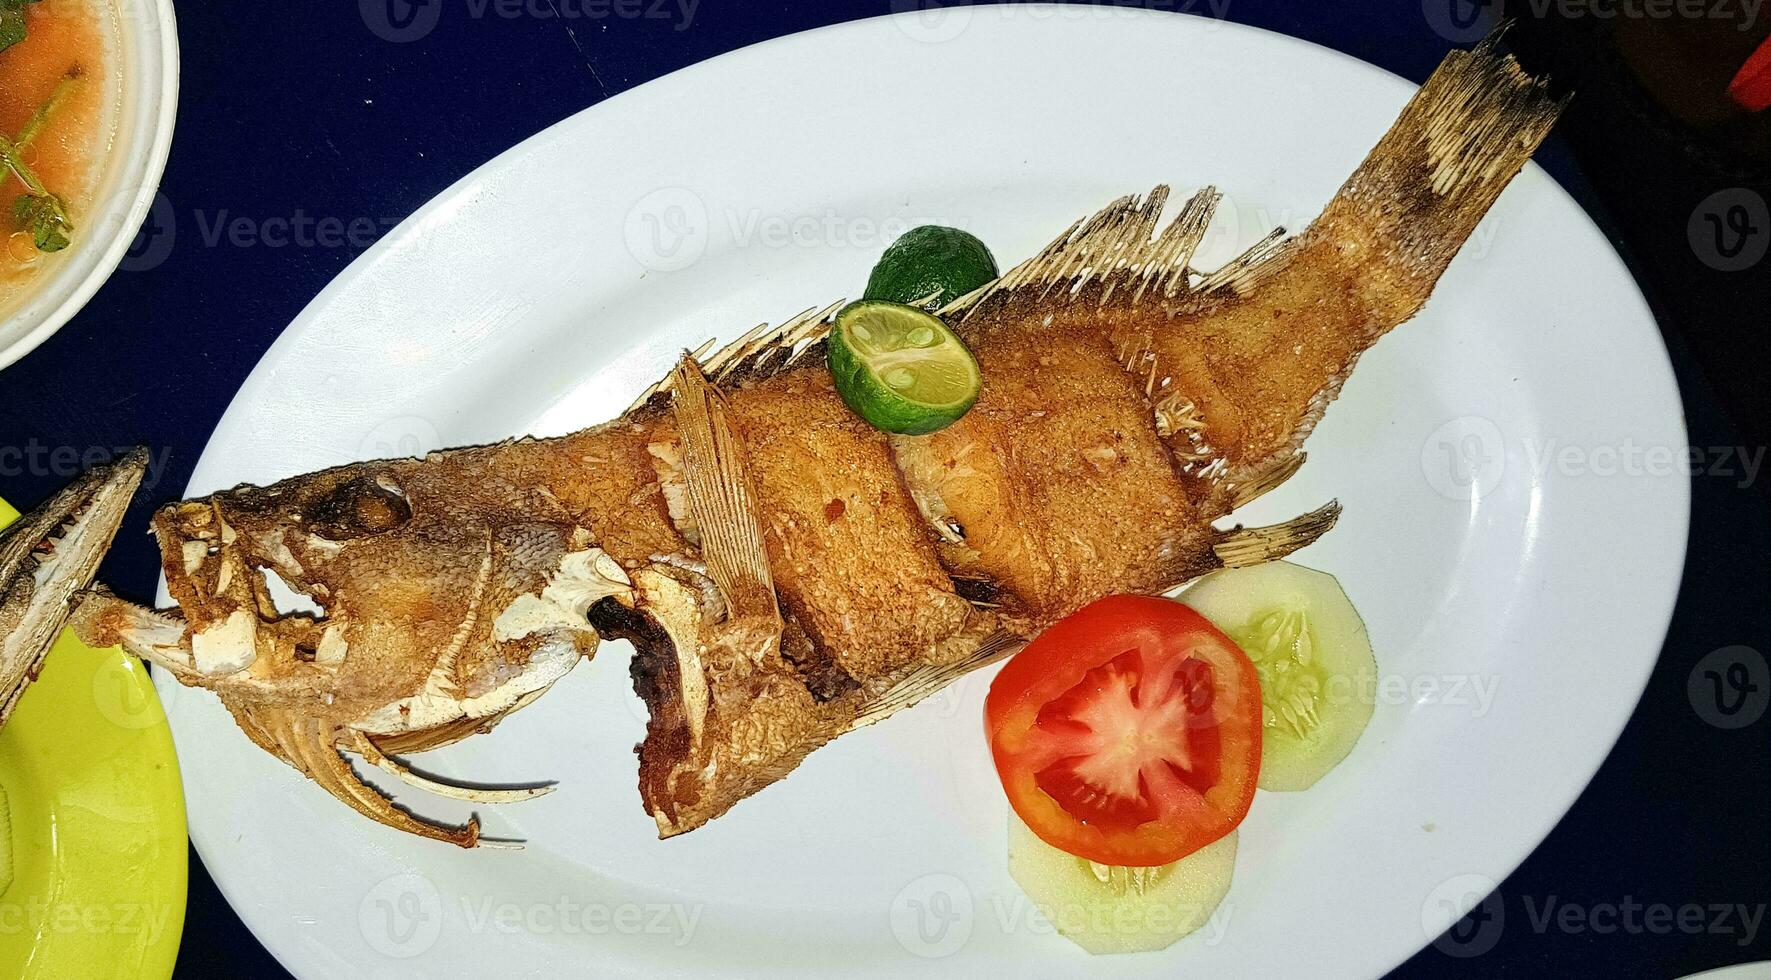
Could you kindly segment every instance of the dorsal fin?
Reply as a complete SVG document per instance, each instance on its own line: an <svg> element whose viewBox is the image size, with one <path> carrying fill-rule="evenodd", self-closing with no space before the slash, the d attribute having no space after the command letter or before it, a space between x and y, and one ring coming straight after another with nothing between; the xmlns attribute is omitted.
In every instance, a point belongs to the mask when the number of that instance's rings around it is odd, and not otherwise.
<svg viewBox="0 0 1771 980"><path fill-rule="evenodd" d="M1039 300L1058 307L1086 293L1100 306L1117 296L1131 305L1141 302L1153 289L1166 300L1190 290L1190 263L1204 236L1221 195L1209 186L1191 197L1165 228L1159 224L1170 189L1160 184L1144 197L1125 196L1090 217L1077 222L1044 249L991 283L953 301L940 311L943 316L968 318L1020 297L1036 294Z"/></svg>
<svg viewBox="0 0 1771 980"><path fill-rule="evenodd" d="M702 537L701 550L710 575L724 597L730 620L753 618L773 622L777 634L781 623L764 542L759 509L744 450L727 416L724 399L692 357L685 355L673 375L673 408L680 436L687 496Z"/></svg>
<svg viewBox="0 0 1771 980"><path fill-rule="evenodd" d="M1194 290L1202 305L1217 297L1222 290L1228 289L1237 295L1247 295L1286 266L1295 253L1298 239L1289 237L1286 229L1281 227L1273 230L1237 257L1213 272L1202 277L1195 285Z"/></svg>
<svg viewBox="0 0 1771 980"><path fill-rule="evenodd" d="M1158 298L1171 310L1194 309L1226 287L1240 293L1251 290L1288 260L1291 250L1281 228L1217 271L1202 276L1190 265L1207 231L1222 194L1209 186L1192 195L1166 227L1160 223L1170 188L1160 184L1145 196L1124 195L1093 215L1075 222L1043 250L993 281L942 306L938 314L955 323L1012 300L1028 296L1057 309L1086 296L1098 306L1116 300L1131 305ZM765 379L816 359L834 314L845 304L840 301L806 311L778 326L759 325L708 356L706 343L691 355L711 384L727 391L747 381ZM628 407L630 413L673 389L674 372L646 390Z"/></svg>
<svg viewBox="0 0 1771 980"><path fill-rule="evenodd" d="M840 300L822 308L809 309L777 326L760 324L710 355L705 354L714 341L710 340L689 355L709 381L721 390L728 390L747 380L769 377L798 366L810 359L809 355L827 335L830 319L845 303ZM641 394L626 411L631 412L673 388L677 374L673 371Z"/></svg>

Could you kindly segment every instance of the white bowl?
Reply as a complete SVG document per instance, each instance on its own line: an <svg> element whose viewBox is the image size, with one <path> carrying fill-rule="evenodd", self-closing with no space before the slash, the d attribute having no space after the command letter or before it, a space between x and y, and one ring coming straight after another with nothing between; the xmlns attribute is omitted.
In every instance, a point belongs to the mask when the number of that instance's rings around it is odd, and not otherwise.
<svg viewBox="0 0 1771 980"><path fill-rule="evenodd" d="M111 148L101 162L93 209L85 218L75 243L0 322L0 369L37 347L77 313L117 268L153 204L168 155L176 114L179 71L178 45L172 0L103 0L116 8L116 53L121 74L121 99Z"/></svg>

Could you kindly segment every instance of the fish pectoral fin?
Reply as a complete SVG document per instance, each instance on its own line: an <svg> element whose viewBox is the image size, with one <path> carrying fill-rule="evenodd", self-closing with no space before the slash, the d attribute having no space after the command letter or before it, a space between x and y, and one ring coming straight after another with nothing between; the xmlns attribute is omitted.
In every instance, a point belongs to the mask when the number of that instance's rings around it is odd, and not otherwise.
<svg viewBox="0 0 1771 980"><path fill-rule="evenodd" d="M344 749L357 753L366 761L412 786L443 797L476 803L495 804L522 802L550 794L557 787L552 782L506 787L480 787L448 782L418 773L396 759L384 754L369 736L357 730L348 730L343 740Z"/></svg>
<svg viewBox="0 0 1771 980"><path fill-rule="evenodd" d="M962 676L1012 656L1026 645L1028 639L1000 628L985 638L973 652L959 660L944 664L924 664L913 669L890 683L866 701L849 727L850 731L875 723L902 709L909 707L944 688Z"/></svg>
<svg viewBox="0 0 1771 980"><path fill-rule="evenodd" d="M453 827L435 824L415 816L362 780L341 752L341 740L348 744L355 734L334 723L282 709L232 707L236 718L253 740L319 784L323 789L361 814L383 825L422 837L447 842L463 848L474 848L480 839L478 817L471 817L463 827Z"/></svg>
<svg viewBox="0 0 1771 980"><path fill-rule="evenodd" d="M689 504L702 538L702 552L709 574L725 601L730 622L746 622L746 630L772 629L777 642L783 629L764 542L754 486L743 447L730 423L724 398L704 374L694 358L685 355L673 375L674 415L681 435L684 476Z"/></svg>
<svg viewBox="0 0 1771 980"><path fill-rule="evenodd" d="M1229 509L1233 511L1272 491L1295 475L1305 461L1307 455L1301 451L1285 455L1278 463L1257 470L1248 476L1228 483L1230 497Z"/></svg>
<svg viewBox="0 0 1771 980"><path fill-rule="evenodd" d="M1281 559L1314 542L1334 526L1341 512L1339 501L1331 501L1321 507L1280 524L1252 528L1238 527L1220 533L1212 545L1214 555L1224 568L1244 567Z"/></svg>

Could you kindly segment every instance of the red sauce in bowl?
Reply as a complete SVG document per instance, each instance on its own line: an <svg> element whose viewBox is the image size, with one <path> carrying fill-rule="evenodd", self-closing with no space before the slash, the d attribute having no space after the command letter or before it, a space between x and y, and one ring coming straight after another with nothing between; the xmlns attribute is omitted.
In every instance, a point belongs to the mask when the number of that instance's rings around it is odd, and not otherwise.
<svg viewBox="0 0 1771 980"><path fill-rule="evenodd" d="M46 102L62 80L72 75L80 78L21 156L49 189L66 200L75 229L68 252L81 248L101 169L100 164L110 145L117 98L111 46L115 13L108 0L42 0L26 7L27 39L0 52L0 131L15 139L39 106ZM11 208L25 188L9 171L0 167L0 311L11 306L57 257L38 252L27 233L20 231Z"/></svg>

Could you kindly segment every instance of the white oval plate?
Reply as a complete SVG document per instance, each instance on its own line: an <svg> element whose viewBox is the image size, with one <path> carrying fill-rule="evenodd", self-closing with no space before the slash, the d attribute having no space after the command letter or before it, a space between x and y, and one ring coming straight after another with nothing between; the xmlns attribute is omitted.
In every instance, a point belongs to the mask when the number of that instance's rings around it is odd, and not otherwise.
<svg viewBox="0 0 1771 980"><path fill-rule="evenodd" d="M637 800L633 746L643 731L622 645L612 644L493 734L423 758L437 772L485 781L558 778L557 794L483 814L488 835L527 839L524 851L457 851L368 823L247 742L212 696L162 681L186 773L192 836L222 889L259 938L294 971L305 976L851 974L1196 976L1375 975L1413 953L1536 847L1596 770L1635 705L1663 637L1681 568L1688 508L1680 403L1658 334L1639 293L1601 234L1549 178L1531 168L1510 188L1420 315L1369 354L1311 442L1309 465L1247 518L1264 522L1339 497L1344 521L1302 559L1338 574L1366 617L1386 680L1375 719L1352 758L1308 794L1260 796L1243 830L1234 887L1213 925L1163 953L1091 960L1033 917L1005 869L1005 806L980 733L984 675L814 754L800 770L699 832L661 843ZM884 242L925 220L966 225L1013 262L1113 197L1157 184L1219 184L1235 206L1217 255L1279 223L1302 227L1396 117L1412 88L1369 65L1285 37L1183 16L1017 5L867 21L785 38L710 61L623 94L520 145L433 201L333 282L277 341L234 400L193 477L193 494L370 457L569 430L609 418L687 346L858 292ZM404 791L399 799L431 815L462 818L464 808Z"/></svg>

